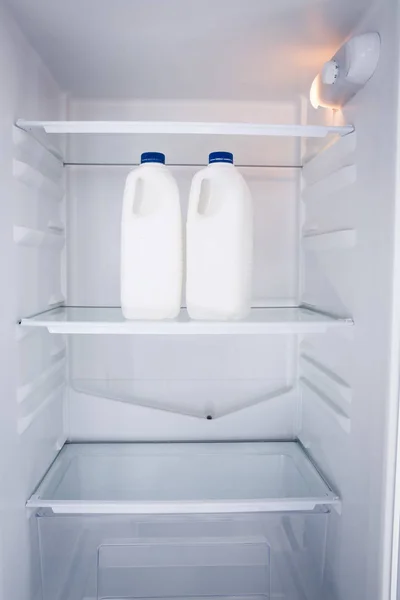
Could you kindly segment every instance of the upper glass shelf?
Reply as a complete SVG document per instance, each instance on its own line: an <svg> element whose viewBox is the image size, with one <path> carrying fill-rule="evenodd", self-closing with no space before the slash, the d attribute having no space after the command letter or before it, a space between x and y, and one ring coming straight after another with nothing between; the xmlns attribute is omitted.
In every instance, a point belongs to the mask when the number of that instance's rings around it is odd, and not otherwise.
<svg viewBox="0 0 400 600"><path fill-rule="evenodd" d="M329 136L343 136L355 131L352 125L337 126L232 122L135 121L34 121L19 119L16 123L17 127L31 134L67 165L134 165L140 163L140 153L147 151L160 151L166 153L167 164L181 166L206 164L209 153L218 149L226 149L233 152L237 166L301 166L301 138L325 138Z"/></svg>
<svg viewBox="0 0 400 600"><path fill-rule="evenodd" d="M32 317L21 318L20 325L27 327L46 327L50 333L69 334L143 334L148 335L229 334L292 334L323 333L332 328L347 327L354 323L349 319L337 319L302 307L288 308L253 308L248 318L240 321L196 321L189 318L186 310L182 309L180 315L175 320L155 321L129 321L124 319L120 308L110 307L58 307Z"/></svg>
<svg viewBox="0 0 400 600"><path fill-rule="evenodd" d="M318 473L299 444L295 442L222 442L216 443L122 443L66 444L41 483L27 503L28 508L50 508L56 513L100 513L149 514L222 513L312 510L318 505L340 504L339 498Z"/></svg>

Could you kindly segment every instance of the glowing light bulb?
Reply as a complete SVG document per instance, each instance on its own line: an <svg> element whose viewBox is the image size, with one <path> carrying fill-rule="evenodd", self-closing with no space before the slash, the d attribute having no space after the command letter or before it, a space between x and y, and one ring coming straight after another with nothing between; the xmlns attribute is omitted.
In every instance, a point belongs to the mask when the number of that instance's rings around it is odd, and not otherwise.
<svg viewBox="0 0 400 600"><path fill-rule="evenodd" d="M320 107L319 98L319 97L320 75L317 75L313 81L313 82L310 89L310 102L314 109L318 109Z"/></svg>

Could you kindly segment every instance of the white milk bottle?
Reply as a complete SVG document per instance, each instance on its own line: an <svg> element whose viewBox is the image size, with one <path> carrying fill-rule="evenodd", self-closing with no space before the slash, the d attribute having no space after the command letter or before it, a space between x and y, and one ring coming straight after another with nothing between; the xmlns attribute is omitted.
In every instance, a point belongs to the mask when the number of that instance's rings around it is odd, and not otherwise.
<svg viewBox="0 0 400 600"><path fill-rule="evenodd" d="M214 152L209 155L209 165L194 176L190 192L187 225L187 271L186 298L188 313L194 319L216 320L243 319L250 312L251 300L253 239L253 216L251 195L245 180L233 165L233 154L226 152Z"/></svg>
<svg viewBox="0 0 400 600"><path fill-rule="evenodd" d="M121 303L123 315L127 319L172 319L179 314L181 304L182 284L182 231L181 212L178 187L174 178L166 166L164 153L148 152L141 155L141 165L129 174L126 181L123 202L121 230Z"/></svg>

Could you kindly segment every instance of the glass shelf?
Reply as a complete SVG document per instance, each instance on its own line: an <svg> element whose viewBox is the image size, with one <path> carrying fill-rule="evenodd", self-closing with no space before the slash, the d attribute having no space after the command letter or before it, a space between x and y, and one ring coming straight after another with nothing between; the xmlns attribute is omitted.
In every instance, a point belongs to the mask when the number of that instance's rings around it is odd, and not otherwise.
<svg viewBox="0 0 400 600"><path fill-rule="evenodd" d="M21 318L20 325L26 327L46 327L50 333L69 334L142 334L146 335L215 334L292 334L323 333L332 328L347 327L354 323L349 319L337 319L302 307L284 308L253 308L248 318L240 321L194 321L189 318L186 310L182 309L178 318L168 321L129 321L124 319L120 308L110 307L58 307L32 317Z"/></svg>
<svg viewBox="0 0 400 600"><path fill-rule="evenodd" d="M336 505L340 503L339 498L318 473L298 442L221 442L215 443L119 443L66 444L36 491L26 504L30 508L51 508L55 513L74 514L165 514L300 511L312 510L318 505Z"/></svg>
<svg viewBox="0 0 400 600"><path fill-rule="evenodd" d="M283 136L290 137L324 137L330 134L346 135L354 130L354 126L348 125L339 126L329 125L270 124L262 123L232 122L202 122L164 121L33 121L18 119L17 126L27 131L40 130L49 134L133 134L137 133L182 134L193 134L208 135L212 134L229 135Z"/></svg>
<svg viewBox="0 0 400 600"><path fill-rule="evenodd" d="M209 153L218 148L223 147L234 153L237 166L274 166L297 167L302 165L300 153L300 139L321 138L346 135L354 131L354 127L350 125L337 126L235 122L167 121L34 121L18 119L16 123L17 127L29 133L65 164L70 165L135 165L139 163L141 152L149 150L167 151L167 164L184 166L188 164L201 165L205 164Z"/></svg>

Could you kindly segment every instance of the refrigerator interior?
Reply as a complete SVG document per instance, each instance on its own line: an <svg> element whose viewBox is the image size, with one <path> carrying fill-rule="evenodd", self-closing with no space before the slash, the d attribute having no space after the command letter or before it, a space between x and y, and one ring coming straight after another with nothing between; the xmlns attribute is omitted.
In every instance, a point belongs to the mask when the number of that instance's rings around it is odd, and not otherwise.
<svg viewBox="0 0 400 600"><path fill-rule="evenodd" d="M145 561L149 540L121 546L114 542L128 521L133 523L131 537L140 537L140 517L55 515L32 505L27 514L25 504L66 442L299 441L342 503L318 514L275 514L240 516L231 527L229 546L221 516L203 517L203 527L225 541L203 541L203 554L171 531L182 518L189 539L196 516L164 518L178 556L186 556L195 581L208 575L207 554L233 557L223 568L243 563L254 586L239 591L244 596L314 600L316 580L329 600L387 599L395 590L397 574L395 471L398 351L396 266L398 79L398 8L395 2L287 0L278 2L208 1L189 3L169 0L69 3L11 0L0 5L0 64L6 86L0 97L1 130L5 161L1 161L0 261L3 277L0 380L2 392L0 473L1 477L0 594L18 600L53 600L70 571L54 575L64 559L78 546L77 565L89 550L78 542L84 529L90 548L97 547L99 526L109 542L98 555L97 588L90 570L87 597L127 597L124 588L108 589L117 562ZM192 329L152 330L150 335L121 335L121 327L102 319L95 333L53 334L45 315L38 327L28 318L62 304L84 307L119 306L119 231L124 181L142 151L164 151L180 189L184 216L191 178L215 149L231 150L253 193L255 218L254 311L282 310L258 336L252 326L208 332ZM356 131L327 139L290 136L83 133L45 135L14 126L19 119L34 121L255 123L336 127L352 125ZM313 110L307 98L313 77L350 34L378 30L382 43L379 65L372 79L341 111ZM278 559L278 571L288 564L287 539L302 549L286 590L270 588L271 565ZM233 596L234 590L219 586L217 573L214 588L170 589L170 596ZM311 324L286 311L301 304L319 311ZM265 546L265 531L275 532L277 559ZM160 516L151 520L152 533L142 536L158 540ZM170 553L161 543L157 568ZM244 521L240 534L251 540L243 545L234 539ZM168 582L174 583L176 565L169 564ZM40 565L37 536L47 560ZM82 600L71 584L70 600ZM57 557L54 540L63 540ZM150 597L139 587L136 597ZM42 581L57 587L42 590ZM126 579L137 577L127 568ZM56 145L62 161L51 150Z"/></svg>

